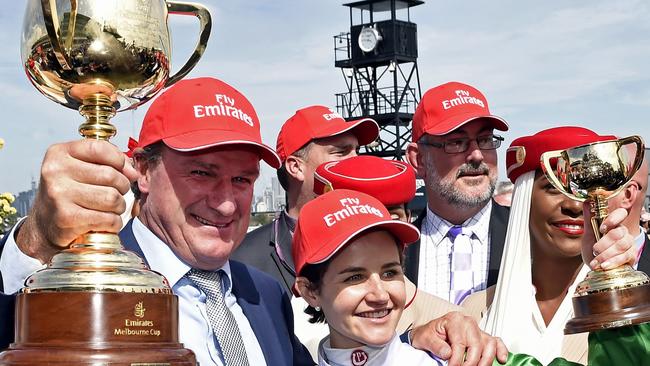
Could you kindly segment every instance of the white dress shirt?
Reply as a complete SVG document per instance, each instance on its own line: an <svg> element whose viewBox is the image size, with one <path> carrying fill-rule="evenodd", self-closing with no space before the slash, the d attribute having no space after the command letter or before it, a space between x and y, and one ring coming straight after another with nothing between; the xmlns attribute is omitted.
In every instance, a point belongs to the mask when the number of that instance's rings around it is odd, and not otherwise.
<svg viewBox="0 0 650 366"><path fill-rule="evenodd" d="M173 291L179 297L179 337L184 346L194 351L198 362L202 365L224 365L223 358L212 331L206 309L206 297L185 275L191 268L177 257L172 250L149 230L139 219L135 218L132 226L134 235L146 258L151 269L166 277ZM221 278L225 281L222 285L226 304L234 316L239 328L244 344L250 365L266 365L263 353L250 324L232 292L232 276L228 261L221 269L228 275Z"/></svg>
<svg viewBox="0 0 650 366"><path fill-rule="evenodd" d="M637 250L636 262L635 263L633 267L636 270L638 270L638 263L641 255L644 249L645 244L646 234L643 229L643 228L639 227L640 231L638 235L636 236L635 241L635 246Z"/></svg>
<svg viewBox="0 0 650 366"><path fill-rule="evenodd" d="M426 216L421 226L421 233L418 275L418 288L424 291L447 300L453 302L451 291L451 276L453 243L446 234L453 224L433 213L428 206ZM462 224L463 230L471 231L473 285L472 292L480 291L486 288L490 250L489 226L492 203L490 200L487 205L476 214Z"/></svg>
<svg viewBox="0 0 650 366"><path fill-rule="evenodd" d="M22 288L27 277L46 266L38 260L28 256L19 249L15 240L15 232L25 218L22 218L12 229L7 235L7 239L0 258L0 272L2 273L3 285L3 292L6 294L12 294L16 293Z"/></svg>

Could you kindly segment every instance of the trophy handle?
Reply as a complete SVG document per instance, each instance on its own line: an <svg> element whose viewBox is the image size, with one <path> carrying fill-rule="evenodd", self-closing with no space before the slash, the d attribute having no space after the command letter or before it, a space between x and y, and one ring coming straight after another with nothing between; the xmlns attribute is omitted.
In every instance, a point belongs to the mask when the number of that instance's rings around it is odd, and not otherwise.
<svg viewBox="0 0 650 366"><path fill-rule="evenodd" d="M620 153L620 147L628 144L633 143L637 146L635 161L631 172L629 172L630 179L640 168L642 163L643 163L645 150L644 143L640 136L635 135L619 139L618 143L619 147L619 155Z"/></svg>
<svg viewBox="0 0 650 366"><path fill-rule="evenodd" d="M631 169L627 172L627 181L615 190L611 192L607 197L612 198L619 194L622 190L626 188L632 180L633 175L639 170L644 160L644 154L645 152L644 143L641 137L636 135L627 137L623 138L617 140L618 149L617 153L619 160L624 160L621 157L621 147L632 143L637 145L637 149L635 153L635 160L633 165Z"/></svg>
<svg viewBox="0 0 650 366"><path fill-rule="evenodd" d="M179 71L169 78L165 84L165 87L168 87L180 80L193 69L206 49L212 26L211 16L207 8L199 4L170 1L166 1L168 11L170 14L187 15L194 15L200 20L200 33L199 40L194 51L186 63Z"/></svg>
<svg viewBox="0 0 650 366"><path fill-rule="evenodd" d="M66 48L64 48L59 39L58 35L60 31L58 13L56 7L56 1L52 0L41 0L42 11L46 30L55 56L61 67L65 70L72 70L71 63L68 59L66 52ZM68 24L68 36L67 49L71 49L71 44L74 37L74 33L76 22L77 4L77 0L70 0L71 5L70 18Z"/></svg>
<svg viewBox="0 0 650 366"><path fill-rule="evenodd" d="M562 193L568 197L572 199L584 203L585 199L576 196L566 190L555 173L550 162L553 159L557 159L562 157L563 150L547 151L541 155L540 162L544 173L551 184Z"/></svg>

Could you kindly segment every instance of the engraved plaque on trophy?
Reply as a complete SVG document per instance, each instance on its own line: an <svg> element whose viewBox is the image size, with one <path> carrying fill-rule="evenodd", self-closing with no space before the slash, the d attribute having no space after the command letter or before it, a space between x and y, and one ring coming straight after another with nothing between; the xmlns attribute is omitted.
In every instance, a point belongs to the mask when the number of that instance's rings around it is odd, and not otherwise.
<svg viewBox="0 0 650 366"><path fill-rule="evenodd" d="M575 200L589 202L592 228L597 240L601 238L599 229L608 212L607 200L622 191L642 164L644 153L644 143L638 135L625 138L583 145L569 149L544 153L541 158L542 166L548 180L562 193ZM573 299L573 305L575 317L567 322L565 329L566 334L585 332L642 323L650 321L650 279L645 273L634 270L629 264L608 270L599 269L589 272L584 280L578 284ZM556 169L552 168L555 161Z"/></svg>
<svg viewBox="0 0 650 366"><path fill-rule="evenodd" d="M211 17L207 9L199 4L160 0L28 0L25 14L21 48L23 65L30 81L46 97L67 107L78 110L85 120L78 128L85 139L109 140L117 131L109 120L117 112L137 107L186 75L196 64L205 50L211 29ZM188 366L196 364L193 352L184 348L178 339L178 301L164 277L148 269L141 258L131 252L124 250L116 233L89 232L76 239L68 248L55 255L46 268L30 276L16 299L15 340L6 351L0 354L0 365L149 365ZM170 59L171 46L167 20L169 14L190 15L197 17L200 24L200 34L195 50L176 74L170 75Z"/></svg>

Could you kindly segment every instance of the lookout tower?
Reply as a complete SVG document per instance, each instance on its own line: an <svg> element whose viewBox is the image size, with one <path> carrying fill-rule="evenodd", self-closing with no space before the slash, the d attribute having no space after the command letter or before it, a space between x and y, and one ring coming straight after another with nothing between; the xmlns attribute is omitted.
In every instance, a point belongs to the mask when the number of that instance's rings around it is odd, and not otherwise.
<svg viewBox="0 0 650 366"><path fill-rule="evenodd" d="M362 148L362 153L402 160L406 145L410 142L411 132L410 123L421 96L417 59L417 25L410 21L410 9L425 2L420 0L366 0L342 4L350 9L350 30L334 36L335 52L335 67L340 69L346 83L347 91L336 94L337 111L348 120L366 117L375 119L380 127L380 136L375 143Z"/></svg>

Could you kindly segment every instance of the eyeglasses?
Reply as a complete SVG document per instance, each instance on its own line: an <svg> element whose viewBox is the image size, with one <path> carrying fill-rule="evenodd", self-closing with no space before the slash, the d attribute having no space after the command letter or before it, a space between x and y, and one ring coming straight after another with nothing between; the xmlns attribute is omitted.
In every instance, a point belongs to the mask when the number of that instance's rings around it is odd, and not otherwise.
<svg viewBox="0 0 650 366"><path fill-rule="evenodd" d="M417 142L420 144L430 146L437 148L443 148L446 153L451 154L461 153L467 151L471 141L476 141L477 145L480 150L494 150L500 147L501 143L504 139L503 137L496 135L489 135L485 136L480 136L474 139L466 138L449 139L441 143L431 142Z"/></svg>

